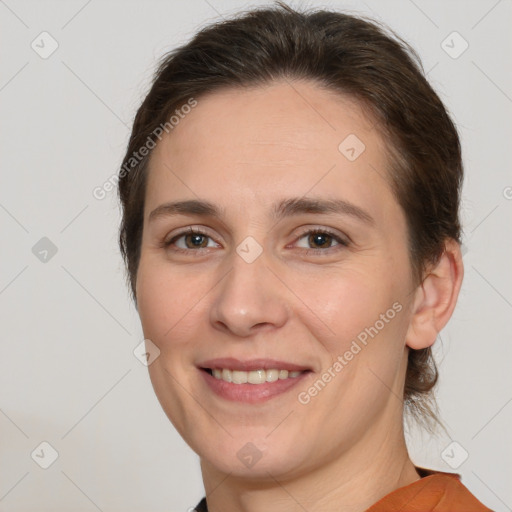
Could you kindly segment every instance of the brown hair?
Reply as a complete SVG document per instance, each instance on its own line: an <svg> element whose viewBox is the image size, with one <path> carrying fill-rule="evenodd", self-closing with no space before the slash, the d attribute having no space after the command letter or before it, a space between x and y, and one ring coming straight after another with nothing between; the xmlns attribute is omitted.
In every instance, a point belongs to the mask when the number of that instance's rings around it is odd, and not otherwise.
<svg viewBox="0 0 512 512"><path fill-rule="evenodd" d="M127 268L127 277L133 299L137 302L135 287L141 246L146 179L149 157L140 161L132 157L142 146L155 147L160 131L171 115L192 99L223 88L256 86L281 78L313 80L325 89L355 98L372 115L383 135L388 140L390 185L406 216L408 231L411 266L415 283L420 284L430 264L435 264L443 253L445 240L450 237L460 243L459 205L463 174L460 143L456 129L440 99L424 77L419 57L411 47L388 28L360 16L322 10L300 12L279 1L276 6L256 9L203 28L187 43L164 56L155 74L152 86L136 114L131 135L119 175L119 195L123 213L118 242ZM431 392L439 377L430 347L422 350L410 350L404 393L405 405L409 412L427 426L438 420L434 411L435 401Z"/></svg>

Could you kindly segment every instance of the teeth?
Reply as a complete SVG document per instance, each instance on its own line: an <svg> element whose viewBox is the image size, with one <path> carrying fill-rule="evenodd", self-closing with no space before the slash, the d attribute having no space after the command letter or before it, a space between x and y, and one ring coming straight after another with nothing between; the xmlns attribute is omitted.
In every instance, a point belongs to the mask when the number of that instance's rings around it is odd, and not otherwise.
<svg viewBox="0 0 512 512"><path fill-rule="evenodd" d="M266 382L274 382L278 380L279 378L279 371L275 369L268 369L270 370L266 370Z"/></svg>
<svg viewBox="0 0 512 512"><path fill-rule="evenodd" d="M217 379L236 384L243 384L247 383L254 384L261 384L267 382L274 382L279 379L283 380L289 378L296 378L303 372L299 371L293 371L273 369L266 370L262 369L247 372L227 369L213 369L212 372L213 376Z"/></svg>
<svg viewBox="0 0 512 512"><path fill-rule="evenodd" d="M251 384L260 384L266 382L266 371L264 370L254 370L256 371L252 371L248 372L247 378L247 382Z"/></svg>
<svg viewBox="0 0 512 512"><path fill-rule="evenodd" d="M248 382L248 373L243 371L232 371L232 382L235 384L243 384Z"/></svg>

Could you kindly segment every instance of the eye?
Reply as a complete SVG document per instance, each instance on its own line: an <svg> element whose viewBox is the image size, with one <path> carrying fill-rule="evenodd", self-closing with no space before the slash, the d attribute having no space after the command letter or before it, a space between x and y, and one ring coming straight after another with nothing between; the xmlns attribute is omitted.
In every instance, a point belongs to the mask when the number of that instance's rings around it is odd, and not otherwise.
<svg viewBox="0 0 512 512"><path fill-rule="evenodd" d="M329 250L339 246L337 250L348 246L349 242L340 236L326 229L317 228L304 231L297 240L306 239L306 244L307 253L322 253L331 252ZM216 247L216 243L204 232L196 228L190 228L163 242L162 247L167 248L173 246L173 250L180 252L187 252L189 253L195 249L207 249L212 247ZM208 238L214 244L209 246ZM299 248L304 246L299 244Z"/></svg>
<svg viewBox="0 0 512 512"><path fill-rule="evenodd" d="M169 240L162 243L163 247L169 247L174 245L178 251L185 251L187 252L191 249L201 249L208 248L208 244L207 239L210 238L207 234L197 229L190 228L186 231L178 234ZM183 243L179 243L180 239L183 239Z"/></svg>
<svg viewBox="0 0 512 512"><path fill-rule="evenodd" d="M312 251L322 253L326 252L334 247L339 246L347 247L349 243L338 235L326 229L314 229L303 232L298 240L306 239L306 247L308 253ZM334 246L331 243L336 242ZM337 248L341 250L341 247Z"/></svg>

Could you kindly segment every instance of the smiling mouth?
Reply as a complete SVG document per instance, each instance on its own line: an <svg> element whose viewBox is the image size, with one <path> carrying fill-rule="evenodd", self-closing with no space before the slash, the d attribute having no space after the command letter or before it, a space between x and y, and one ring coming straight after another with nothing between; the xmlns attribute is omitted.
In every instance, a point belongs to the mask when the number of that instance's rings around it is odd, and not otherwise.
<svg viewBox="0 0 512 512"><path fill-rule="evenodd" d="M225 368L216 368L212 369L208 368L204 368L202 369L215 378L233 384L252 384L256 385L260 384L276 382L278 380L294 379L305 373L309 373L311 370L297 371L292 371L276 369L260 369L249 371L233 370Z"/></svg>

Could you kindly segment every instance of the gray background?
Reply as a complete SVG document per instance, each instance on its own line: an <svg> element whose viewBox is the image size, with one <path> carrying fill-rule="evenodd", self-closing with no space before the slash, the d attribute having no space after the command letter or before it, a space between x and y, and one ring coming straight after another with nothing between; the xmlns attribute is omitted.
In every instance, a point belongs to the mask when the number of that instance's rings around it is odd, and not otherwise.
<svg viewBox="0 0 512 512"><path fill-rule="evenodd" d="M157 57L186 40L202 25L255 3L225 0L149 1L26 1L0 0L0 22L2 71L0 79L1 153L0 224L2 232L0 299L3 356L0 361L0 511L186 511L204 495L197 456L186 446L163 413L152 389L146 368L132 353L143 338L137 314L130 302L117 245L119 214L115 190L99 201L91 193L116 172L125 150L132 118L149 85ZM512 421L511 328L512 289L511 256L512 176L510 169L510 146L512 138L511 1L369 0L365 2L292 2L296 6L328 6L368 14L389 24L418 50L429 78L456 120L462 139L466 171L463 202L465 278L457 309L435 348L442 374L438 393L441 413L450 433L434 439L413 430L408 437L412 459L419 465L461 473L463 481L476 496L496 511L511 510ZM39 53L50 50L54 39L59 48L45 59ZM59 456L46 470L39 466L52 462L53 449Z"/></svg>

